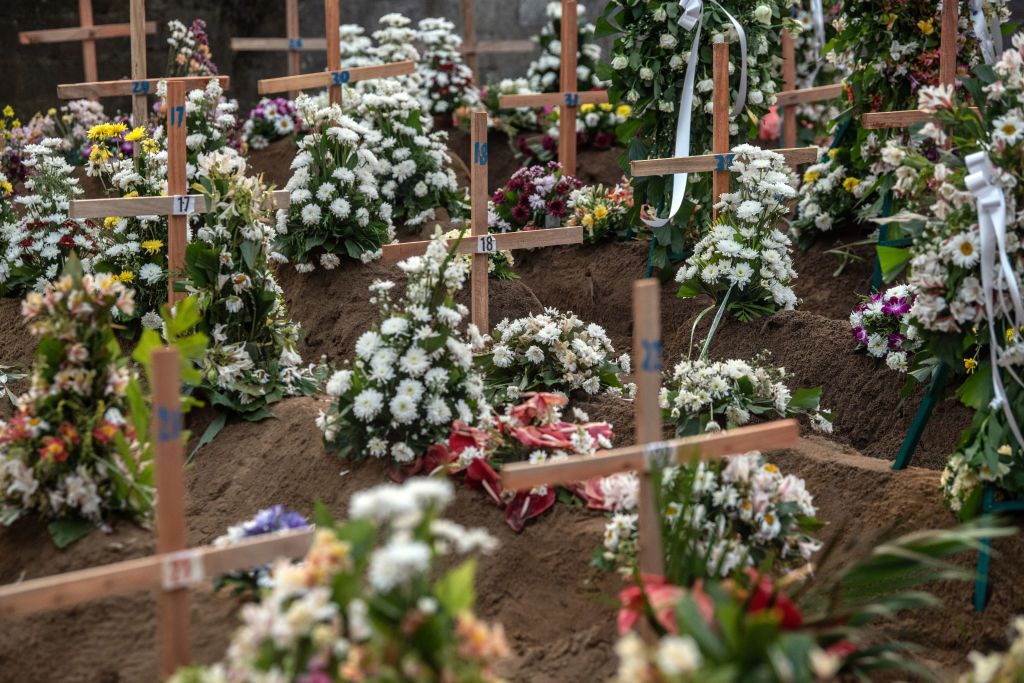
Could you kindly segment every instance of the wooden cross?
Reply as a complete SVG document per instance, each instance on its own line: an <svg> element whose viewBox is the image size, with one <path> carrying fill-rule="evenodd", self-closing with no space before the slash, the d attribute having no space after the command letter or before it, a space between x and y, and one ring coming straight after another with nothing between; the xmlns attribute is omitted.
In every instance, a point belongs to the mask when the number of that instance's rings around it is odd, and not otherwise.
<svg viewBox="0 0 1024 683"><path fill-rule="evenodd" d="M535 43L531 40L517 40L477 41L474 18L474 0L461 0L464 39L461 52L466 56L466 61L478 84L481 83L478 67L477 56L481 54L503 54L532 52L536 47Z"/></svg>
<svg viewBox="0 0 1024 683"><path fill-rule="evenodd" d="M634 177L646 177L677 173L713 172L713 205L718 204L722 194L729 192L731 165L733 160L729 137L730 93L728 65L729 44L716 42L713 46L713 154L707 155L631 161L631 172ZM818 147L773 149L784 158L790 166L817 161ZM713 217L717 218L718 210L713 208Z"/></svg>
<svg viewBox="0 0 1024 683"><path fill-rule="evenodd" d="M341 105L343 101L342 86L352 82L363 81L411 74L415 72L415 62L408 60L380 65L343 69L341 63L340 18L339 0L325 0L325 22L327 61L327 69L322 72L259 80L257 84L257 92L261 95L315 88L328 88L330 103Z"/></svg>
<svg viewBox="0 0 1024 683"><path fill-rule="evenodd" d="M956 2L943 2L941 17L939 81L941 85L951 86L955 87L957 68L957 51L959 8ZM866 129L880 129L903 128L931 120L931 114L918 109L885 112L862 113L861 124Z"/></svg>
<svg viewBox="0 0 1024 683"><path fill-rule="evenodd" d="M488 255L501 250L545 247L568 244L580 244L583 240L583 226L539 229L493 234L488 232L488 144L487 140L488 112L475 110L471 115L471 136L472 154L471 177L471 240L448 239L449 249L458 244L458 253L472 255L471 288L471 319L483 335L490 331L488 303ZM384 245L383 250L383 262L393 263L425 252L429 242L421 241Z"/></svg>
<svg viewBox="0 0 1024 683"><path fill-rule="evenodd" d="M296 559L303 557L311 545L314 532L312 527L258 537L227 547L202 547L187 549L184 498L182 424L180 405L179 355L175 349L166 348L152 352L154 374L151 437L155 442L155 470L157 490L156 517L156 555L17 583L0 587L0 618L15 618L35 613L63 609L86 602L141 591L158 591L157 626L161 679L165 679L190 662L189 623L189 589L201 584L205 578L268 564L281 557Z"/></svg>
<svg viewBox="0 0 1024 683"><path fill-rule="evenodd" d="M80 26L68 28L19 32L18 36L20 45L71 42L82 42L84 77L84 81L94 81L98 79L96 40L126 37L132 34L135 27L132 23L124 23L100 25L93 25L93 15L92 0L78 0ZM142 26L144 33L152 35L156 33L156 22L145 22Z"/></svg>
<svg viewBox="0 0 1024 683"><path fill-rule="evenodd" d="M635 415L636 445L613 449L590 456L570 456L557 460L548 460L537 464L521 463L507 464L501 471L502 486L509 490L527 490L539 486L582 482L623 472L636 471L640 480L638 511L639 568L642 574L664 575L660 514L657 509L652 471L674 464L687 464L695 460L712 460L726 455L793 446L799 436L799 424L794 420L783 420L721 432L662 441L662 416L659 402L662 362L659 307L660 285L656 278L636 281L633 289L635 378L637 389L634 405Z"/></svg>
<svg viewBox="0 0 1024 683"><path fill-rule="evenodd" d="M561 92L529 95L508 95L499 97L499 107L507 108L558 106L560 110L559 123L559 160L566 174L575 175L577 168L576 151L577 135L576 128L578 107L582 104L600 104L609 102L607 92L595 90L577 93L578 25L577 0L562 0L560 74Z"/></svg>
<svg viewBox="0 0 1024 683"><path fill-rule="evenodd" d="M300 34L300 24L298 0L285 0L286 38L251 37L231 38L230 47L233 51L243 52L250 51L264 51L269 52L286 51L288 59L288 75L293 76L301 74L300 53L304 51L310 52L315 51L321 52L327 50L327 38L302 38ZM294 98L298 92L291 92L290 97Z"/></svg>
<svg viewBox="0 0 1024 683"><path fill-rule="evenodd" d="M82 83L57 85L57 95L59 99L74 99L85 98L94 99L125 96L132 96L132 126L143 126L148 117L148 96L155 95L160 79L147 79L146 52L146 43L145 0L130 0L131 72L132 76L131 80L95 81L95 76ZM208 83L211 77L203 76L177 79L190 88L202 88ZM217 79L223 89L227 90L230 84L228 76L218 76Z"/></svg>
<svg viewBox="0 0 1024 683"><path fill-rule="evenodd" d="M776 94L776 103L782 110L782 141L785 148L794 148L797 140L797 130L796 105L833 100L839 98L843 93L843 86L839 84L818 86L800 89L796 89L796 60L793 39L788 31L783 30L781 37L783 63L782 67L784 90Z"/></svg>
<svg viewBox="0 0 1024 683"><path fill-rule="evenodd" d="M184 293L175 291L176 274L184 270L188 218L190 214L206 213L209 209L203 195L187 194L186 150L187 120L185 102L185 86L192 78L167 79L166 110L167 150L167 196L74 200L70 202L69 217L75 219L145 216L168 216L168 300L172 305L184 297ZM271 194L276 209L289 206L289 192L276 191Z"/></svg>

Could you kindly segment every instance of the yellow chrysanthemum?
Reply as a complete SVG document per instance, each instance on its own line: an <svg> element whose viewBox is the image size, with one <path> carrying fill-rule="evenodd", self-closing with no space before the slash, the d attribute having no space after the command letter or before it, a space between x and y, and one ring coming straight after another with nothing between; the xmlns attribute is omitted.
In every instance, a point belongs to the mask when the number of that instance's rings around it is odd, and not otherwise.
<svg viewBox="0 0 1024 683"><path fill-rule="evenodd" d="M838 155L839 153L839 149L833 148L835 149L830 149L827 154L830 160L834 160Z"/></svg>
<svg viewBox="0 0 1024 683"><path fill-rule="evenodd" d="M108 217L104 219L103 226L107 229L114 229L121 218L117 217Z"/></svg>
<svg viewBox="0 0 1024 683"><path fill-rule="evenodd" d="M129 142L133 142L138 141L142 139L146 136L146 131L145 127L137 127L128 133L124 136L124 140Z"/></svg>
<svg viewBox="0 0 1024 683"><path fill-rule="evenodd" d="M580 111L585 114L588 113L593 112L596 108L594 104L589 103L585 103L580 106Z"/></svg>
<svg viewBox="0 0 1024 683"><path fill-rule="evenodd" d="M632 107L629 105L623 104L618 106L616 110L616 114L621 117L627 118L631 115Z"/></svg>
<svg viewBox="0 0 1024 683"><path fill-rule="evenodd" d="M142 141L142 148L143 152L152 154L160 150L159 144L157 141L151 138L147 138Z"/></svg>
<svg viewBox="0 0 1024 683"><path fill-rule="evenodd" d="M806 171L803 177L804 182L808 184L812 184L820 178L821 173L817 171Z"/></svg>
<svg viewBox="0 0 1024 683"><path fill-rule="evenodd" d="M926 21L922 20L917 22L917 26L924 36L928 36L934 33L933 19L930 19Z"/></svg>
<svg viewBox="0 0 1024 683"><path fill-rule="evenodd" d="M594 223L594 217L591 213L586 213L581 220L582 225L588 228L593 227Z"/></svg>
<svg viewBox="0 0 1024 683"><path fill-rule="evenodd" d="M8 181L4 180L0 182L0 190L5 196L9 196L13 194L13 185Z"/></svg>
<svg viewBox="0 0 1024 683"><path fill-rule="evenodd" d="M131 283L134 279L134 273L128 270L124 270L116 277L120 282Z"/></svg>
<svg viewBox="0 0 1024 683"><path fill-rule="evenodd" d="M600 204L595 207L594 211L594 215L597 220L604 219L608 214L608 209L603 205Z"/></svg>
<svg viewBox="0 0 1024 683"><path fill-rule="evenodd" d="M14 116L14 112L13 108L9 105L7 105L3 110L3 114L4 116L9 118Z"/></svg>
<svg viewBox="0 0 1024 683"><path fill-rule="evenodd" d="M164 244L161 240L152 239L154 240L148 240L141 243L141 247L146 251L151 254L155 254L163 248Z"/></svg>
<svg viewBox="0 0 1024 683"><path fill-rule="evenodd" d="M858 187L861 182L859 179L852 177L847 177L843 183L843 187L846 191L851 192Z"/></svg>
<svg viewBox="0 0 1024 683"><path fill-rule="evenodd" d="M90 152L89 161L95 164L100 164L109 160L112 156L111 152L101 145L95 145Z"/></svg>
<svg viewBox="0 0 1024 683"><path fill-rule="evenodd" d="M613 110L613 105L609 103L601 103L599 106L602 111L608 112Z"/></svg>

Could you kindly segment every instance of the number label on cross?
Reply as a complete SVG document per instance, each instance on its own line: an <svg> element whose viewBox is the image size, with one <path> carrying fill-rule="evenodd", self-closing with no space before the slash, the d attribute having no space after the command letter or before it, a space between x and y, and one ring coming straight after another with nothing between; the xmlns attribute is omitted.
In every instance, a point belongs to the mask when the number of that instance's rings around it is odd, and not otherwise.
<svg viewBox="0 0 1024 683"><path fill-rule="evenodd" d="M715 154L716 166L715 171L728 171L732 164L734 159L734 154L730 153L725 154Z"/></svg>
<svg viewBox="0 0 1024 683"><path fill-rule="evenodd" d="M641 370L648 372L660 372L662 369L662 357L663 349L661 340L646 340L641 340L643 352L642 357Z"/></svg>
<svg viewBox="0 0 1024 683"><path fill-rule="evenodd" d="M497 242L493 235L482 235L477 238L476 253L485 254L495 253L497 250Z"/></svg>
<svg viewBox="0 0 1024 683"><path fill-rule="evenodd" d="M147 94L150 89L150 83L146 80L139 81L132 81L132 91L133 95L138 95Z"/></svg>
<svg viewBox="0 0 1024 683"><path fill-rule="evenodd" d="M165 591L175 590L193 587L203 581L205 573L201 555L194 550L186 550L170 554L162 561L162 586Z"/></svg>
<svg viewBox="0 0 1024 683"><path fill-rule="evenodd" d="M331 72L332 81L332 85L338 86L348 84L351 78L351 73L347 70L340 71Z"/></svg>
<svg viewBox="0 0 1024 683"><path fill-rule="evenodd" d="M474 145L473 162L481 166L487 165L488 161L488 143L475 142Z"/></svg>
<svg viewBox="0 0 1024 683"><path fill-rule="evenodd" d="M158 441L162 443L180 439L182 431L182 415L180 410L169 408L165 406L158 406L157 410L158 424Z"/></svg>
<svg viewBox="0 0 1024 683"><path fill-rule="evenodd" d="M174 107L170 111L169 122L171 127L180 127L185 121L185 105L179 105Z"/></svg>
<svg viewBox="0 0 1024 683"><path fill-rule="evenodd" d="M568 92L564 93L565 103L567 107L578 107L580 98L578 93Z"/></svg>
<svg viewBox="0 0 1024 683"><path fill-rule="evenodd" d="M302 48L303 43L302 38L290 38L288 42L288 46L289 50L298 50Z"/></svg>
<svg viewBox="0 0 1024 683"><path fill-rule="evenodd" d="M196 197L188 195L177 195L172 198L172 215L180 216L195 213L196 209Z"/></svg>

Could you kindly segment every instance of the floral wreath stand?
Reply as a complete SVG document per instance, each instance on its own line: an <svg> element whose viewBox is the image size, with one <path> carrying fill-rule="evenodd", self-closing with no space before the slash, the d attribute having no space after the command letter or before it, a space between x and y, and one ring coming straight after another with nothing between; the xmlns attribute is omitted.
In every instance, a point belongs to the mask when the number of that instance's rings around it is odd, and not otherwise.
<svg viewBox="0 0 1024 683"><path fill-rule="evenodd" d="M951 367L943 361L939 361L933 372L929 385L904 439L893 465L893 470L903 470L908 466L919 444L935 406L944 391Z"/></svg>
<svg viewBox="0 0 1024 683"><path fill-rule="evenodd" d="M980 542L974 593L973 597L974 607L977 612L984 612L990 597L989 575L991 550L991 538L983 538ZM999 501L995 499L996 488L990 484L985 487L982 502L982 514L985 515L1002 512L1024 512L1024 499L1012 499Z"/></svg>

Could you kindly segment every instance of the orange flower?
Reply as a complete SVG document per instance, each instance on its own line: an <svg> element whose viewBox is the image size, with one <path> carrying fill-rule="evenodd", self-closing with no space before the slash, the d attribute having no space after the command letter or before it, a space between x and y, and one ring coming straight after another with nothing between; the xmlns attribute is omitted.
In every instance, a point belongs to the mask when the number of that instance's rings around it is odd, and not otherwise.
<svg viewBox="0 0 1024 683"><path fill-rule="evenodd" d="M112 423L107 421L105 421L93 430L93 439L103 444L111 443L114 439L118 431L118 427Z"/></svg>
<svg viewBox="0 0 1024 683"><path fill-rule="evenodd" d="M43 439L44 445L40 450L40 457L44 460L51 460L54 462L64 462L68 457L65 443L63 439L50 436Z"/></svg>
<svg viewBox="0 0 1024 683"><path fill-rule="evenodd" d="M76 445L80 442L80 436L72 423L68 422L64 422L59 427L58 432L69 444Z"/></svg>

